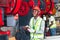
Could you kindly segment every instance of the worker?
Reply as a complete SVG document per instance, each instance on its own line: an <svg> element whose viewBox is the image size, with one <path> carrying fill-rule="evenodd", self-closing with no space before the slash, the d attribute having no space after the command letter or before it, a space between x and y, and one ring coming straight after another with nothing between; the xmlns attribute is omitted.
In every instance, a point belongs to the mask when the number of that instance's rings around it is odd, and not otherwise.
<svg viewBox="0 0 60 40"><path fill-rule="evenodd" d="M29 26L30 27L26 26L28 31L30 32L30 40L43 40L44 38L44 33L45 23L39 15L39 14L41 11L39 7L38 6L34 6L33 9L33 14L32 12L33 16L30 20Z"/></svg>
<svg viewBox="0 0 60 40"><path fill-rule="evenodd" d="M51 15L49 19L49 23L50 31L51 36L57 35L56 34L56 22L54 16Z"/></svg>

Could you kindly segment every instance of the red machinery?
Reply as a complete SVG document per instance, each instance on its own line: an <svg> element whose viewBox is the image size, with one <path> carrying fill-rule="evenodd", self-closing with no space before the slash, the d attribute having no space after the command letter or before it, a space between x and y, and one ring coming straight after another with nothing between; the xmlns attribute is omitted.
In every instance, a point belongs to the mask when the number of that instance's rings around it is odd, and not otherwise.
<svg viewBox="0 0 60 40"><path fill-rule="evenodd" d="M5 16L6 15L11 15L9 14L15 15L19 9L20 8L21 0L0 0L0 28L4 26L4 22L2 18L3 13L2 15L3 11L4 11ZM1 31L0 29L0 35L6 35L4 34L10 35L10 31ZM4 10L2 10L3 8Z"/></svg>
<svg viewBox="0 0 60 40"><path fill-rule="evenodd" d="M5 11L6 15L11 15L9 14L15 15L18 11L20 7L21 3L21 0L11 0L9 4L7 6L9 7L6 7L4 11Z"/></svg>
<svg viewBox="0 0 60 40"><path fill-rule="evenodd" d="M22 3L18 12L19 15L22 16L26 16L27 15L29 11L29 7L27 2L22 2Z"/></svg>
<svg viewBox="0 0 60 40"><path fill-rule="evenodd" d="M2 9L0 7L0 26L4 25L4 23L2 19Z"/></svg>
<svg viewBox="0 0 60 40"><path fill-rule="evenodd" d="M0 8L0 35L6 35L4 34L10 35L10 31L1 31L1 28L4 24L4 22L2 18L2 8Z"/></svg>

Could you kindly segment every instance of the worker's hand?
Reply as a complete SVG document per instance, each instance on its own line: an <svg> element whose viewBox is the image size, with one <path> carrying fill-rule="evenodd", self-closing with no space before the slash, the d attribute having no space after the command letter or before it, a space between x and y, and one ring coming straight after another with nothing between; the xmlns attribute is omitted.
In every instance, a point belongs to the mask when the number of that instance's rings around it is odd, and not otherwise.
<svg viewBox="0 0 60 40"><path fill-rule="evenodd" d="M29 28L29 26L27 24L25 27Z"/></svg>
<svg viewBox="0 0 60 40"><path fill-rule="evenodd" d="M23 29L26 30L27 29L24 25Z"/></svg>
<svg viewBox="0 0 60 40"><path fill-rule="evenodd" d="M46 29L47 33L49 31L49 27L47 27Z"/></svg>
<svg viewBox="0 0 60 40"><path fill-rule="evenodd" d="M24 26L23 29L26 30L30 27L28 27Z"/></svg>
<svg viewBox="0 0 60 40"><path fill-rule="evenodd" d="M25 27L24 25L24 29L27 29L25 30L29 29L29 27L27 24Z"/></svg>

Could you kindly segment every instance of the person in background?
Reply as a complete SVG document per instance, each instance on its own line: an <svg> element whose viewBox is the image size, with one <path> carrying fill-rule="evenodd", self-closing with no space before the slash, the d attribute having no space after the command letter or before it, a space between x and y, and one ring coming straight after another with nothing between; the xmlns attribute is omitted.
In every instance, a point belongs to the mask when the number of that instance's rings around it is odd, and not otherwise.
<svg viewBox="0 0 60 40"><path fill-rule="evenodd" d="M24 26L28 28L24 28L30 32L30 40L43 40L44 38L44 33L45 23L39 15L39 14L41 11L39 7L38 6L34 6L33 10L33 14L32 12L33 16L30 20L29 26Z"/></svg>
<svg viewBox="0 0 60 40"><path fill-rule="evenodd" d="M49 19L49 23L50 31L51 36L57 35L56 34L56 23L55 19L53 15L51 15Z"/></svg>

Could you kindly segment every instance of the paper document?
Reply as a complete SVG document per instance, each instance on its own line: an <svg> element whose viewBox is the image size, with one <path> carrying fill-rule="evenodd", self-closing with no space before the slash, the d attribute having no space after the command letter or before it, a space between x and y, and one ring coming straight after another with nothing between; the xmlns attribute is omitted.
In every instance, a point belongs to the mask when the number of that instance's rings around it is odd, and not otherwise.
<svg viewBox="0 0 60 40"><path fill-rule="evenodd" d="M35 32L35 30L31 29L26 29L30 32Z"/></svg>

